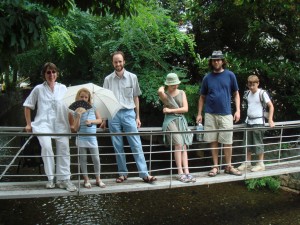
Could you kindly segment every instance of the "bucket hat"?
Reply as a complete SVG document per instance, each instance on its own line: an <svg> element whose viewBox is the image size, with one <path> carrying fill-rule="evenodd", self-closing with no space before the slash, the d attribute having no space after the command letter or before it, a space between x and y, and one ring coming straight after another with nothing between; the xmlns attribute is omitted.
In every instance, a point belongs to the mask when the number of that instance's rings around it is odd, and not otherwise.
<svg viewBox="0 0 300 225"><path fill-rule="evenodd" d="M166 78L165 85L167 85L167 86L180 84L181 82L178 78L177 74L173 73L169 73Z"/></svg>
<svg viewBox="0 0 300 225"><path fill-rule="evenodd" d="M222 51L213 51L212 55L211 55L210 59L224 59L224 55L223 55Z"/></svg>

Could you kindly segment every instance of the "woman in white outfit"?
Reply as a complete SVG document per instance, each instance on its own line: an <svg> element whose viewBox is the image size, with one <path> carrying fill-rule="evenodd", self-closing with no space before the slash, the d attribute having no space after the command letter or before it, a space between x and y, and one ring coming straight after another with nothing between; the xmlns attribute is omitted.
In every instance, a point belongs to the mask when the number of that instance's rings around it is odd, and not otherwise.
<svg viewBox="0 0 300 225"><path fill-rule="evenodd" d="M41 74L45 81L34 88L23 104L26 122L26 126L25 128L27 132L40 133L70 133L70 123L72 116L69 112L68 109L62 100L67 90L66 86L60 83L56 82L58 75L58 69L55 64L48 62L43 67ZM44 165L44 169L48 179L46 186L49 189L55 188L54 178L56 175L57 186L71 192L77 190L76 186L70 181L70 159L69 136L37 136L42 149L42 157ZM54 139L56 144L56 165L55 162L55 158L52 146L52 139ZM37 107L37 112L33 122L31 120L31 110L33 110Z"/></svg>

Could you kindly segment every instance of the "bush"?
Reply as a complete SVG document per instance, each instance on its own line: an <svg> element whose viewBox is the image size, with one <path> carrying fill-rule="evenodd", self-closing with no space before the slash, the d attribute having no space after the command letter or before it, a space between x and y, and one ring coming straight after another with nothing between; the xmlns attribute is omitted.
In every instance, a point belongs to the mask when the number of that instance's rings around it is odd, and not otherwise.
<svg viewBox="0 0 300 225"><path fill-rule="evenodd" d="M262 189L263 188L267 188L274 192L275 192L279 189L280 185L280 181L279 177L275 176L277 177L267 177L251 179L245 181L245 183L247 186L247 188L249 191Z"/></svg>

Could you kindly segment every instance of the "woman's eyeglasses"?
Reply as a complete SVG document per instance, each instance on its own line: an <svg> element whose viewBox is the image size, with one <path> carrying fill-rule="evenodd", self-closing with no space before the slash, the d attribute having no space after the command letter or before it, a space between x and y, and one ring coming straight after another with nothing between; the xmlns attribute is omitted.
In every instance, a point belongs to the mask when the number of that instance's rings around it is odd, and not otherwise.
<svg viewBox="0 0 300 225"><path fill-rule="evenodd" d="M50 75L51 73L54 74L57 72L53 70L51 71L47 71L46 74Z"/></svg>

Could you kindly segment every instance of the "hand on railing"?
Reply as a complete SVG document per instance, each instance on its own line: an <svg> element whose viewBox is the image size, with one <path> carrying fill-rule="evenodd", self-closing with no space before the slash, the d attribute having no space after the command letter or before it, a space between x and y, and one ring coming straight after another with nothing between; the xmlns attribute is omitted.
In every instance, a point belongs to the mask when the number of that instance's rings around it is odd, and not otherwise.
<svg viewBox="0 0 300 225"><path fill-rule="evenodd" d="M25 130L25 131L29 133L30 132L32 132L32 128L31 125L26 125Z"/></svg>

